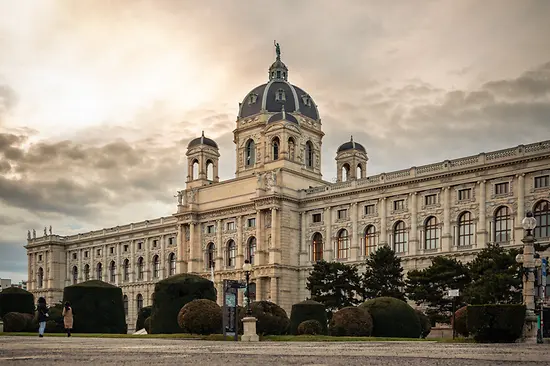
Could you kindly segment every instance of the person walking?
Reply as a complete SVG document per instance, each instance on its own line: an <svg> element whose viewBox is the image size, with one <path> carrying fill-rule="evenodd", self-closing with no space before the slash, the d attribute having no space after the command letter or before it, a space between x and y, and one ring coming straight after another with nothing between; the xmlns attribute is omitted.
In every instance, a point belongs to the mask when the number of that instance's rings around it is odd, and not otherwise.
<svg viewBox="0 0 550 366"><path fill-rule="evenodd" d="M37 309L37 316L39 324L39 337L43 337L46 326L46 322L49 316L49 310L47 306L46 301L44 297L40 297L38 300Z"/></svg>
<svg viewBox="0 0 550 366"><path fill-rule="evenodd" d="M71 335L71 331L73 327L73 312L72 307L71 307L69 302L67 301L64 306L62 313L62 314L64 321L64 326L67 333L67 336L70 337Z"/></svg>

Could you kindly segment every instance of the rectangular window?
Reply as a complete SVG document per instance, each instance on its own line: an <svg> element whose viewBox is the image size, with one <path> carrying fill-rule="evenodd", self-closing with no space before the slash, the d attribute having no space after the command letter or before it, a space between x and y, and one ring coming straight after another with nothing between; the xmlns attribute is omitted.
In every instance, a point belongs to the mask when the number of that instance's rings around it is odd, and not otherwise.
<svg viewBox="0 0 550 366"><path fill-rule="evenodd" d="M437 195L435 194L425 195L425 205L427 206L431 205L435 205L437 202Z"/></svg>
<svg viewBox="0 0 550 366"><path fill-rule="evenodd" d="M462 189L458 191L458 200L466 200L471 199L471 189L469 188L467 189Z"/></svg>
<svg viewBox="0 0 550 366"><path fill-rule="evenodd" d="M42 261L42 255L39 255L38 258L39 261Z"/></svg>
<svg viewBox="0 0 550 366"><path fill-rule="evenodd" d="M72 257L73 259L77 259L77 253L73 253Z"/></svg>
<svg viewBox="0 0 550 366"><path fill-rule="evenodd" d="M215 225L208 225L206 228L206 233L209 234L214 234L216 232L215 227Z"/></svg>
<svg viewBox="0 0 550 366"><path fill-rule="evenodd" d="M89 257L89 253L90 252L86 251L84 253L85 258L88 258Z"/></svg>
<svg viewBox="0 0 550 366"><path fill-rule="evenodd" d="M227 230L227 231L231 231L236 229L236 226L234 220L233 222L229 222L226 224Z"/></svg>
<svg viewBox="0 0 550 366"><path fill-rule="evenodd" d="M346 219L347 217L347 209L340 209L342 210L338 210L337 215L338 215L338 219Z"/></svg>
<svg viewBox="0 0 550 366"><path fill-rule="evenodd" d="M550 185L550 175L546 175L546 176L535 177L534 180L534 188L542 188L549 187Z"/></svg>
<svg viewBox="0 0 550 366"><path fill-rule="evenodd" d="M158 240L153 240L153 246L152 244L153 248L157 248L158 244Z"/></svg>
<svg viewBox="0 0 550 366"><path fill-rule="evenodd" d="M114 254L114 247L110 247L110 253L113 254Z"/></svg>
<svg viewBox="0 0 550 366"><path fill-rule="evenodd" d="M168 243L169 245L173 245L174 243L175 238L171 237L168 239Z"/></svg>
<svg viewBox="0 0 550 366"><path fill-rule="evenodd" d="M101 249L97 249L97 256L101 256Z"/></svg>
<svg viewBox="0 0 550 366"><path fill-rule="evenodd" d="M370 205L366 205L364 211L365 211L365 215L371 215L375 214L375 205L373 204L368 204Z"/></svg>
<svg viewBox="0 0 550 366"><path fill-rule="evenodd" d="M252 228L250 227L255 227L256 225L256 218L249 218L247 221L247 227Z"/></svg>
<svg viewBox="0 0 550 366"><path fill-rule="evenodd" d="M405 209L404 208L404 200L397 200L393 202L393 205L394 211L401 210Z"/></svg>
<svg viewBox="0 0 550 366"><path fill-rule="evenodd" d="M124 252L127 252L128 250L128 245L124 245Z"/></svg>
<svg viewBox="0 0 550 366"><path fill-rule="evenodd" d="M320 213L316 213L312 215L312 222L314 223L318 223L322 221L322 217Z"/></svg>
<svg viewBox="0 0 550 366"><path fill-rule="evenodd" d="M503 182L505 183L499 183L495 184L495 194L499 195L500 194L505 194L509 192L509 183L507 182Z"/></svg>
<svg viewBox="0 0 550 366"><path fill-rule="evenodd" d="M142 243L140 242L138 242L138 250L141 250L142 248Z"/></svg>

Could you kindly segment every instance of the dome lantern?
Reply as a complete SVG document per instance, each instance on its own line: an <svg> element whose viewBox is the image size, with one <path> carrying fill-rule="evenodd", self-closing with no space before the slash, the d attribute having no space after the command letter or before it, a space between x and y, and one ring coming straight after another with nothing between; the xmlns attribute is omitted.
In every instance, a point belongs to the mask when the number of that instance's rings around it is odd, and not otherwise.
<svg viewBox="0 0 550 366"><path fill-rule="evenodd" d="M288 81L288 69L285 64L281 60L281 53L279 44L274 40L274 44L276 51L276 59L269 69L269 80L275 80Z"/></svg>

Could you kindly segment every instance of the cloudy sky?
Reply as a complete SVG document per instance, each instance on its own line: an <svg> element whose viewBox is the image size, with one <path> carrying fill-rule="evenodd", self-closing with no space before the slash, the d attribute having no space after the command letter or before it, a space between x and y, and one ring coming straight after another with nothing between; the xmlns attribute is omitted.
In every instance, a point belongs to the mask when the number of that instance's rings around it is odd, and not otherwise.
<svg viewBox="0 0 550 366"><path fill-rule="evenodd" d="M324 127L323 164L325 180L335 177L334 150L351 135L368 149L370 175L550 138L550 2L544 0L376 1L358 0L214 1L0 0L0 278L26 279L26 233L34 228L40 236L44 226L52 225L54 233L65 235L173 214L175 190L184 188L186 143L203 130L221 145L221 178L232 178L235 168L232 136L238 104L251 89L267 80L267 69L274 59L273 39L281 44L282 58L289 68L289 80L309 92L319 107Z"/></svg>

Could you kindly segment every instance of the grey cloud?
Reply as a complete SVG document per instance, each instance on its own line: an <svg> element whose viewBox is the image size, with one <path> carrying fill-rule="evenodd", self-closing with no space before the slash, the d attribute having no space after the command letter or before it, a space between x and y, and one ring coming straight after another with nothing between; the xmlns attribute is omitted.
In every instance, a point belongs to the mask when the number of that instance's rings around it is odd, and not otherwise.
<svg viewBox="0 0 550 366"><path fill-rule="evenodd" d="M25 241L19 242L8 241L0 239L0 272L7 273L20 273L26 277L27 269L27 259L26 252L23 246L25 243ZM2 274L0 277L4 277Z"/></svg>

